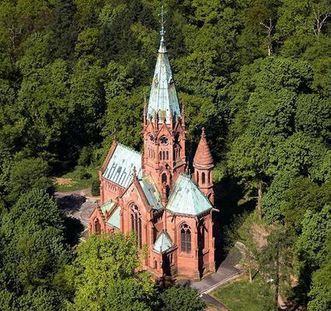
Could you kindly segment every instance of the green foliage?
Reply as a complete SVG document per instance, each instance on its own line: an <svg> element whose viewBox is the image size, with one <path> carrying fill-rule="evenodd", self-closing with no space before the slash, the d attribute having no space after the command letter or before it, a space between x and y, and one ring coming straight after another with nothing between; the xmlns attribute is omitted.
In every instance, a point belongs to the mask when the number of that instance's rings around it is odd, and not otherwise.
<svg viewBox="0 0 331 311"><path fill-rule="evenodd" d="M135 237L125 237L119 233L111 236L91 236L85 243L81 244L78 251L78 255L72 267L68 267L69 283L72 283L72 272L74 275L74 282L75 294L73 306L75 310L151 310L151 303L155 290L150 276L145 272L135 272L139 265L139 260L135 244Z"/></svg>
<svg viewBox="0 0 331 311"><path fill-rule="evenodd" d="M60 178L64 178L65 182L61 184L61 182L55 184L55 190L60 192L80 190L82 189L86 189L90 187L92 182L97 176L97 171L95 167L93 166L87 166L89 167L81 166L76 166L74 170L67 173L61 176Z"/></svg>
<svg viewBox="0 0 331 311"><path fill-rule="evenodd" d="M94 196L99 196L100 194L100 183L99 179L93 179L91 187L91 194Z"/></svg>
<svg viewBox="0 0 331 311"><path fill-rule="evenodd" d="M169 311L201 311L205 310L206 306L205 302L199 298L197 290L187 287L177 286L173 286L166 289L161 295L161 299L163 306L160 310Z"/></svg>
<svg viewBox="0 0 331 311"><path fill-rule="evenodd" d="M301 263L310 269L315 269L324 265L325 260L331 254L328 254L330 248L327 244L328 240L327 239L331 232L331 205L325 205L320 211L316 210L307 209L302 222L302 233L296 242L296 246L299 258Z"/></svg>
<svg viewBox="0 0 331 311"><path fill-rule="evenodd" d="M294 229L294 233L288 237L296 249L290 248L296 255L300 268L311 261L313 268L306 272L305 293L312 291L309 306L312 310L323 309L328 301L324 279L326 269L317 258L324 253L325 232L316 233L317 224L327 228L324 209L329 200L331 156L329 145L331 77L330 4L328 0L282 0L172 1L165 1L167 12L166 41L180 99L184 102L189 159L199 138L201 127L205 125L217 166L215 170L217 180L229 180L240 183L246 192L246 199L256 199L264 221L281 223L286 229ZM50 174L73 178L73 184L66 186L57 185L57 190L71 190L89 187L96 170L89 167L100 165L101 159L114 139L137 149L141 147L143 98L150 84L157 51L159 24L159 1L153 0L64 0L40 1L42 0L0 1L0 217L6 218L20 196L34 188L51 190ZM3 309L49 310L48 305L61 305L57 290L45 287L37 290L24 289L23 299L18 300L16 290L7 292L1 287L0 301ZM124 288L130 288L129 292L141 293L141 285L125 280L107 294L115 301L115 293L125 298ZM48 235L41 233L38 239L32 233L31 241L45 246ZM135 308L144 308L144 302L128 297L127 309L132 301L139 301ZM308 248L307 239L311 231L317 239ZM30 231L21 233L28 242ZM270 248L279 240L270 238ZM39 269L37 264L31 262L31 268ZM31 282L26 275L24 283Z"/></svg>
<svg viewBox="0 0 331 311"><path fill-rule="evenodd" d="M138 147L141 143L142 119L143 107L142 94L138 92L129 96L123 95L112 98L109 99L106 114L104 120L105 127L103 129L103 135L105 138L105 147L108 149L110 145L110 141L115 138L122 143L134 147Z"/></svg>
<svg viewBox="0 0 331 311"><path fill-rule="evenodd" d="M321 269L316 271L313 275L313 280L311 289L309 295L311 299L308 305L308 311L325 311L329 310L331 303L331 285L330 281L331 265L331 261L329 257L324 265Z"/></svg>
<svg viewBox="0 0 331 311"><path fill-rule="evenodd" d="M17 161L13 161L9 174L8 182L7 180L6 184L6 188L8 195L8 199L10 202L14 202L23 194L31 190L36 188L42 190L47 190L49 193L52 189L52 181L48 176L49 172L49 168L47 162L41 159L35 158L27 158Z"/></svg>
<svg viewBox="0 0 331 311"><path fill-rule="evenodd" d="M43 190L33 190L21 196L21 197L8 213L4 214L1 220L0 235L0 241L1 247L0 254L1 259L0 264L1 268L0 283L1 294L0 295L6 309L37 310L61 310L64 302L64 296L58 289L52 286L52 280L59 269L68 262L70 256L64 240L64 234L63 219L54 201Z"/></svg>
<svg viewBox="0 0 331 311"><path fill-rule="evenodd" d="M284 230L284 228L277 228L267 237L267 244L259 254L258 259L259 266L262 274L270 280L273 284L273 288L275 292L274 304L277 305L278 294L282 293L288 296L291 289L291 285L290 274L292 270L293 254L291 249L294 239L294 234L289 230Z"/></svg>

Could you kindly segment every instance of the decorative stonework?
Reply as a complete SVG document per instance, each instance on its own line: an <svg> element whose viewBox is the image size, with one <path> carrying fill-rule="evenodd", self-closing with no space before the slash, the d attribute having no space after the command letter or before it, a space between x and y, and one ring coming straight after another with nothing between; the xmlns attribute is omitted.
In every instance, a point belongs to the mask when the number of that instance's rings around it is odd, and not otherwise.
<svg viewBox="0 0 331 311"><path fill-rule="evenodd" d="M100 185L100 206L96 208L90 216L89 227L89 232L93 234L102 232L111 233L117 231L127 234L134 231L137 239L137 247L141 249L147 249L147 254L142 263L144 268L154 273L157 278L166 275L178 275L189 278L196 278L215 270L214 251L213 224L212 216L214 197L212 174L213 160L206 138L204 128L193 162L194 168L193 179L185 174L187 166L185 144L185 131L184 110L180 111L176 90L168 58L164 39L162 34L157 62L151 88L149 103L145 99L143 133L143 155L117 142L113 143L99 173Z"/></svg>

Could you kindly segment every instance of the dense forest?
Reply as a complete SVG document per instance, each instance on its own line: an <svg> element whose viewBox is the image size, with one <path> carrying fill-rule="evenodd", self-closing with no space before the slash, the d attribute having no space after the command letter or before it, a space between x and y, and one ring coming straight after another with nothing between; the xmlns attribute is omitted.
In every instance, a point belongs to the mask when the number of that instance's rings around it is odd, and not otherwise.
<svg viewBox="0 0 331 311"><path fill-rule="evenodd" d="M149 92L159 40L161 2L153 0L0 0L0 304L3 310L175 310L180 296L188 305L187 310L200 310L204 307L191 291L180 294L181 288L173 287L159 295L146 274L134 274L138 261L132 239L119 236L113 239L93 237L75 250L67 221L52 199L53 187L52 178L74 169L77 165L97 168L114 138L137 149L141 148L142 115L144 98ZM259 253L252 245L251 252L263 273L274 280L273 289L310 311L328 311L331 305L331 184L330 119L331 113L331 3L327 0L164 0L166 12L166 39L179 97L184 106L190 158L204 125L216 163L215 174L220 189L227 189L227 197L236 192L238 199L253 203L257 220L269 229L268 244ZM225 214L231 219L238 238L246 214L241 205L235 203ZM222 198L218 198L222 209Z"/></svg>

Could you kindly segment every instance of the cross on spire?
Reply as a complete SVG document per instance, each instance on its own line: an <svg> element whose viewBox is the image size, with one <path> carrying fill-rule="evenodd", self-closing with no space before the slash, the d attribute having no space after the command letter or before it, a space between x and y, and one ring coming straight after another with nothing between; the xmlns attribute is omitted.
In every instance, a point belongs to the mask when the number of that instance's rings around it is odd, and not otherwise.
<svg viewBox="0 0 331 311"><path fill-rule="evenodd" d="M161 17L160 23L161 25L161 29L160 33L161 37L161 40L164 41L164 37L165 33L164 26L166 22L165 21L165 17L164 19L166 12L165 10L164 12L164 7L162 3L161 9L161 13L159 14Z"/></svg>

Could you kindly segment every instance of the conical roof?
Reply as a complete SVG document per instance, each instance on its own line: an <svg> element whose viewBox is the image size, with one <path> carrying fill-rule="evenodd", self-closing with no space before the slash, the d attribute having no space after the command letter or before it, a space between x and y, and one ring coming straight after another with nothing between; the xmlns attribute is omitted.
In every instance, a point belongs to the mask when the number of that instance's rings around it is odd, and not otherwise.
<svg viewBox="0 0 331 311"><path fill-rule="evenodd" d="M162 29L161 33L161 37L160 46L158 52L158 56L155 68L153 81L152 82L148 106L147 113L147 118L153 120L157 117L160 123L161 123L165 120L167 124L170 124L172 117L175 121L180 116L180 112L178 99L170 65L164 38L164 32Z"/></svg>
<svg viewBox="0 0 331 311"><path fill-rule="evenodd" d="M193 163L194 163L195 166L212 167L214 163L213 158L211 153L206 139L205 130L206 129L202 128L202 132L199 144L197 148Z"/></svg>

